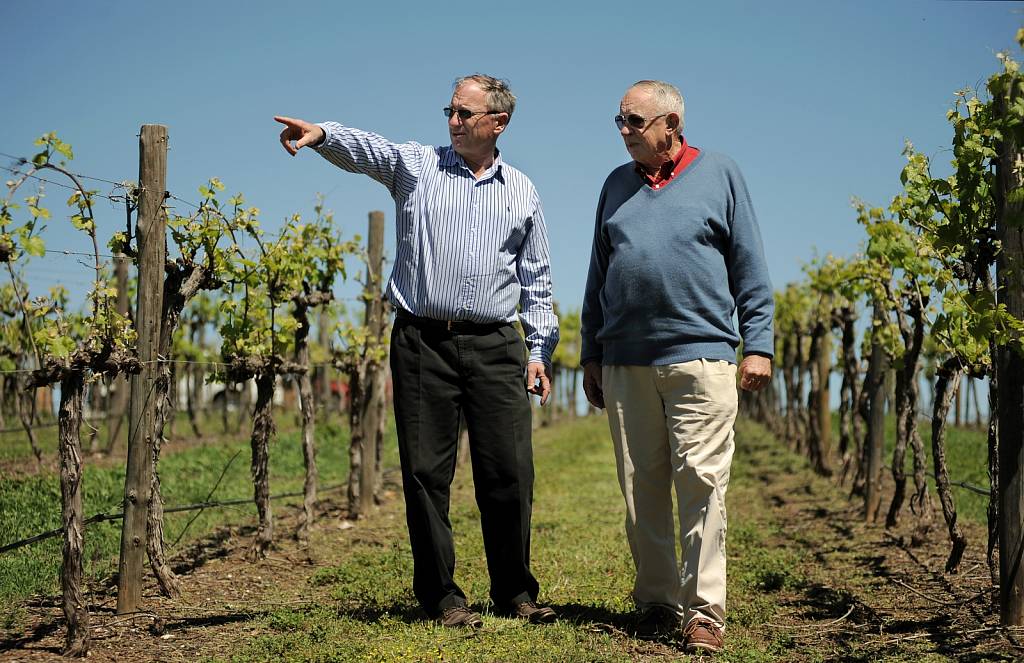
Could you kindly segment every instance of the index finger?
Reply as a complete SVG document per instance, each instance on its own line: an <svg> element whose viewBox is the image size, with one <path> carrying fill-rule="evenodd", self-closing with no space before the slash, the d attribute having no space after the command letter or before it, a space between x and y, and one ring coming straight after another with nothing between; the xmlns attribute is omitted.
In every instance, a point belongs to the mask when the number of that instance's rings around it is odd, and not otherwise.
<svg viewBox="0 0 1024 663"><path fill-rule="evenodd" d="M293 118L285 116L274 116L274 120L278 122L286 125L292 127L301 127L303 121Z"/></svg>

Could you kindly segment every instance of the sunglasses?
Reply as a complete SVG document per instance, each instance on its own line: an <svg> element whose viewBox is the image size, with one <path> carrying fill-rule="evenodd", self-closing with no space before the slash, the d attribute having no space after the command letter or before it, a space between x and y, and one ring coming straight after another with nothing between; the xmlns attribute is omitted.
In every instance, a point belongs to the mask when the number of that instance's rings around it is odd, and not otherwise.
<svg viewBox="0 0 1024 663"><path fill-rule="evenodd" d="M451 107L444 107L442 111L445 117L450 119L453 115L457 115L461 121L465 121L476 115L484 115L499 114L504 111L489 110L485 111L471 111L465 108L459 109L455 109Z"/></svg>
<svg viewBox="0 0 1024 663"><path fill-rule="evenodd" d="M617 127L620 131L627 125L634 129L641 130L656 120L669 114L667 113L658 115L648 120L642 116L634 113L625 115L619 114L614 116L614 121Z"/></svg>

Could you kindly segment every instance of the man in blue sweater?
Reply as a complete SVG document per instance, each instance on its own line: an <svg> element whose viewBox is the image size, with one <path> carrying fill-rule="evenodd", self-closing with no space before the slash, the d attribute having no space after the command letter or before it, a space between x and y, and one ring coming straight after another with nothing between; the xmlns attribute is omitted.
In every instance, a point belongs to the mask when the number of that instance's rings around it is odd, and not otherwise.
<svg viewBox="0 0 1024 663"><path fill-rule="evenodd" d="M733 426L737 410L736 351L741 341L740 388L754 391L767 385L772 375L774 301L757 222L744 180L736 164L726 156L691 147L682 136L684 108L678 89L661 81L639 81L627 91L614 118L632 161L611 171L600 195L582 318L582 356L585 393L594 406L607 409L621 490L626 501L626 533L637 571L633 596L641 615L636 634L646 637L681 635L687 652L716 652L723 647L726 588L726 492L734 448ZM676 564L671 496L675 485L683 561Z"/></svg>

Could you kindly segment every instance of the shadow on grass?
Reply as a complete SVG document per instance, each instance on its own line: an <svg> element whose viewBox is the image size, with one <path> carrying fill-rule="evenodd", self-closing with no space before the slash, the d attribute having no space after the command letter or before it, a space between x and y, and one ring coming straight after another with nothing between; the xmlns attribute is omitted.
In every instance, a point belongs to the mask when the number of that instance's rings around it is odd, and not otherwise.
<svg viewBox="0 0 1024 663"><path fill-rule="evenodd" d="M844 621L858 625L870 625L875 628L881 623L876 612L854 595L844 590L839 590L817 583L799 586L801 597L789 602L793 607L802 608L801 618L808 622L824 622L838 620L846 616Z"/></svg>
<svg viewBox="0 0 1024 663"><path fill-rule="evenodd" d="M559 621L567 622L582 626L589 625L605 632L620 632L629 634L634 631L637 619L634 613L615 612L597 606L572 603L548 605L556 611ZM408 624L431 620L427 613L418 605L410 603L398 603L390 605L370 604L363 603L337 606L336 613L342 617L346 617L367 623L375 623L386 617ZM492 605L488 602L471 602L468 607L485 616L495 616Z"/></svg>
<svg viewBox="0 0 1024 663"><path fill-rule="evenodd" d="M27 650L52 653L58 655L62 652L60 647L48 647L32 648L31 645L51 636L64 627L61 619L53 619L37 624L29 633L7 639L0 639L0 654L17 650Z"/></svg>
<svg viewBox="0 0 1024 663"><path fill-rule="evenodd" d="M172 568L173 572L178 575L191 574L211 560L225 557L230 554L231 549L228 543L232 536L232 529L228 527L222 527L192 544L174 555L176 559ZM240 537L246 537L255 531L255 527L236 528L236 534Z"/></svg>
<svg viewBox="0 0 1024 663"><path fill-rule="evenodd" d="M615 612L597 606L574 603L550 604L557 613L559 620L573 623L579 625L584 625L588 624L601 630L610 631L619 631L629 634L634 632L638 616L634 613Z"/></svg>
<svg viewBox="0 0 1024 663"><path fill-rule="evenodd" d="M789 602L790 606L802 608L801 619L821 623L822 631L842 655L842 660L857 663L873 662L891 656L898 657L908 655L908 645L920 644L936 653L958 661L1008 661L1021 659L985 649L1001 646L999 642L1004 636L995 629L976 629L965 628L962 614L955 610L942 615L913 613L900 619L891 619L864 603L856 595L819 584L809 584L800 588L801 596ZM865 633L877 633L875 642L865 641ZM959 611L970 611L970 607L964 604ZM836 625L835 631L828 628L834 621Z"/></svg>
<svg viewBox="0 0 1024 663"><path fill-rule="evenodd" d="M264 615L266 613L240 612L228 612L226 613L193 617L184 617L169 619L163 627L161 632L182 631L199 628L219 626L249 621Z"/></svg>
<svg viewBox="0 0 1024 663"><path fill-rule="evenodd" d="M375 623L386 617L408 624L429 620L427 613L418 604L404 603L389 605L372 604L368 605L364 603L357 605L341 605L336 608L337 616L346 617L369 624ZM480 610L480 606L470 605L475 610Z"/></svg>

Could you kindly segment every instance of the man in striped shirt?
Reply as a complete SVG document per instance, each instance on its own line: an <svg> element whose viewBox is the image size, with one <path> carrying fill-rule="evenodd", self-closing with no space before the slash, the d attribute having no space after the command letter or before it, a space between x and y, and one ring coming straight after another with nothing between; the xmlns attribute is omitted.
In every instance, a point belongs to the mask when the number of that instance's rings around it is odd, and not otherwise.
<svg viewBox="0 0 1024 663"><path fill-rule="evenodd" d="M398 311L390 345L396 418L409 532L414 562L413 591L426 612L446 626L478 628L483 623L454 579L455 552L448 512L457 448L460 413L465 415L470 441L470 451L495 612L542 623L555 620L554 610L536 603L539 587L529 567L533 474L529 391L546 403L551 387L550 357L558 340L558 323L552 307L547 232L537 192L525 174L503 162L495 143L512 116L516 99L504 81L478 74L458 79L449 107L444 108L452 145L441 147L391 142L378 135L331 122L315 124L287 117L274 117L285 126L279 139L291 155L308 145L342 170L368 175L388 188L396 203L397 253L386 294ZM517 307L526 338L516 332Z"/></svg>

